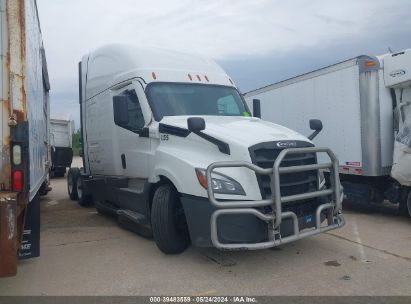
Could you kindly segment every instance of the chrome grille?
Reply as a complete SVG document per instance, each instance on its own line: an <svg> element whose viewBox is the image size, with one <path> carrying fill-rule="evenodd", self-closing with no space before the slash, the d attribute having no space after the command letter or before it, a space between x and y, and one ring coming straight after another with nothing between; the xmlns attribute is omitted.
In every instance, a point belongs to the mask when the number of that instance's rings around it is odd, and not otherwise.
<svg viewBox="0 0 411 304"><path fill-rule="evenodd" d="M299 141L283 141L279 142L269 142L256 145L249 148L250 154L253 164L263 168L272 168L277 157L282 150L288 145L293 148L312 147L313 145L307 142ZM309 192L317 190L318 183L317 170L310 171L284 174L280 175L280 183L281 195L285 196ZM292 166L314 164L317 162L315 153L305 153L307 154L292 155L286 156L286 157L281 164L281 167L287 167ZM257 178L263 200L272 197L270 176L266 175L257 175Z"/></svg>

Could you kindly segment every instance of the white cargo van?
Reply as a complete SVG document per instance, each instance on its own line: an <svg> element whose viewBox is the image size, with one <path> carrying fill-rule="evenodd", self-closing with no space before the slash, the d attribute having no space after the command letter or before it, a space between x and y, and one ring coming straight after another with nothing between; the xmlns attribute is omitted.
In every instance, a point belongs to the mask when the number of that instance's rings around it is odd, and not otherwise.
<svg viewBox="0 0 411 304"><path fill-rule="evenodd" d="M40 254L40 216L39 195L46 194L49 189L48 182L49 156L49 97L48 92L50 88L47 69L47 65L38 18L36 1L28 0L0 0L0 277L16 275L17 269L17 257L24 258L35 257Z"/></svg>
<svg viewBox="0 0 411 304"><path fill-rule="evenodd" d="M375 57L371 56L361 56L246 93L245 98L250 106L254 98L260 100L263 111L262 115L263 119L290 127L300 132L307 132L305 121L312 118L322 119L325 129L315 140L315 144L328 146L338 154L340 175L346 196L351 201L358 203L381 202L386 199L394 203L398 203L402 212L411 214L411 52L411 48L402 52Z"/></svg>
<svg viewBox="0 0 411 304"><path fill-rule="evenodd" d="M50 175L54 177L63 177L66 172L66 168L70 168L73 159L72 138L74 127L74 122L66 117L61 116L59 117L55 116L50 119L50 132L51 154L51 162Z"/></svg>
<svg viewBox="0 0 411 304"><path fill-rule="evenodd" d="M121 224L146 236L152 236L161 251L168 253L180 253L191 243L197 246L214 246L221 249L256 249L276 246L318 233L341 227L344 223L341 207L342 194L338 173L338 161L328 148L316 148L306 137L284 127L251 116L245 101L227 74L213 61L203 57L156 49L141 49L129 46L109 45L84 56L79 65L83 160L84 168L71 168L68 173L68 193L82 205L94 203L99 213L115 215ZM319 171L326 167L333 173L328 189ZM327 162L317 163L317 152L328 155ZM312 126L319 131L321 127L320 121L311 121Z"/></svg>

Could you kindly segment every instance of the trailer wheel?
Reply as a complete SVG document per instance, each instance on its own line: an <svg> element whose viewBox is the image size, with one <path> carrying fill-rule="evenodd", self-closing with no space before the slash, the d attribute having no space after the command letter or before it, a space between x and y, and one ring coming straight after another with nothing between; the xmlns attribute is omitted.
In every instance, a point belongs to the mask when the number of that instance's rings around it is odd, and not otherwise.
<svg viewBox="0 0 411 304"><path fill-rule="evenodd" d="M78 196L76 184L77 182L77 178L80 174L80 172L78 168L70 168L67 175L67 186L68 192L70 199L74 201L77 200L78 200Z"/></svg>
<svg viewBox="0 0 411 304"><path fill-rule="evenodd" d="M78 197L78 202L80 206L85 207L93 205L93 200L91 196L91 195L86 194L84 190L84 181L79 170L79 174L77 175L76 182L75 184Z"/></svg>
<svg viewBox="0 0 411 304"><path fill-rule="evenodd" d="M190 240L187 225L183 208L179 199L177 190L171 184L163 184L158 187L154 193L151 214L151 221L154 239L158 248L163 252L167 254L175 254L183 252L190 245Z"/></svg>

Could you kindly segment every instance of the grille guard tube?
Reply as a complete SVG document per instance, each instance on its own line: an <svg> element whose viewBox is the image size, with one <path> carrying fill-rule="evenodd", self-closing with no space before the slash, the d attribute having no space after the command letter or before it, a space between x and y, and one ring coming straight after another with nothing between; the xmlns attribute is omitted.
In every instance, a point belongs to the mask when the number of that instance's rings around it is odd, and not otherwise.
<svg viewBox="0 0 411 304"><path fill-rule="evenodd" d="M221 202L216 199L212 187L207 188L208 197L211 204L220 209L213 212L210 222L211 228L211 241L216 248L223 249L245 249L249 250L269 248L297 240L312 235L338 228L344 226L345 222L342 213L342 207L343 193L339 178L339 173L338 160L334 153L328 148L312 147L304 148L292 148L281 151L274 163L273 168L265 169L245 161L216 162L209 165L206 171L206 177L208 185L211 185L211 175L213 170L217 168L238 167L245 167L261 175L269 175L271 178L271 186L273 193L271 199L260 200L256 201L227 201ZM233 244L224 244L219 241L218 236L217 218L224 214L250 214L268 223L271 222L271 226L269 230L268 241L259 243ZM328 189L286 196L282 197L280 190L280 173L290 173L301 172L320 169L330 169L331 187ZM282 212L282 203L324 196L332 196L331 202L317 206L315 221L315 229L309 229L300 232L299 228L297 215L292 211ZM279 166L287 154L301 154L303 153L326 153L332 162L326 163L285 167ZM293 223L293 234L289 236L282 238L278 228L284 218L291 218ZM265 214L253 208L272 205L273 214ZM328 210L327 217L327 226L321 226L321 214L324 210Z"/></svg>

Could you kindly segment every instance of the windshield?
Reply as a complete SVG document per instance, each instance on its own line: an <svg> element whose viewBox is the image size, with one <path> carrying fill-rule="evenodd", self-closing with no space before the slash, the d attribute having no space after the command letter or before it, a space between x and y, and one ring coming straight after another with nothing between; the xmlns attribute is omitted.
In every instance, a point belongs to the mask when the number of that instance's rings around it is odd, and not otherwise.
<svg viewBox="0 0 411 304"><path fill-rule="evenodd" d="M212 85L173 83L153 83L148 86L147 91L147 95L155 117L158 122L165 116L202 115L225 116L251 116L242 98L237 90L231 87Z"/></svg>

